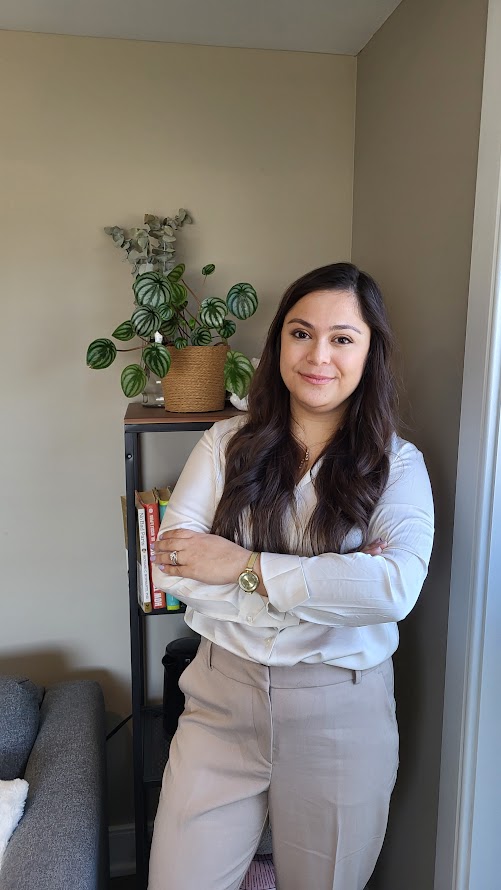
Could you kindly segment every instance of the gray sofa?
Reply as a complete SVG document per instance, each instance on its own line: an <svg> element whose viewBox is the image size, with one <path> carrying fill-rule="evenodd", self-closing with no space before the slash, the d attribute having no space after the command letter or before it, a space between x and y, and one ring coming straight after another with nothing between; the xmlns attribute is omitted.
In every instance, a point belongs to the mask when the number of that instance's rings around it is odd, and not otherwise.
<svg viewBox="0 0 501 890"><path fill-rule="evenodd" d="M103 695L100 686L92 681L75 681L59 683L44 690L25 679L0 676L0 779L26 778L30 786L24 814L9 842L0 872L0 890L106 890L109 875L105 802L105 740Z"/></svg>

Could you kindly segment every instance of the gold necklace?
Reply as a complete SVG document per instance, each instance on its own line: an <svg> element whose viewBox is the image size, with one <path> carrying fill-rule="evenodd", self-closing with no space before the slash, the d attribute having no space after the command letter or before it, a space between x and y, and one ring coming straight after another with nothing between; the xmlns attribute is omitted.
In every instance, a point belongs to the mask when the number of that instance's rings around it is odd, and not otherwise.
<svg viewBox="0 0 501 890"><path fill-rule="evenodd" d="M309 463L310 457L310 446L302 446L306 448L305 449L304 455L298 467L299 472ZM329 439L323 441L312 443L311 447L312 449L319 445L325 445L331 440Z"/></svg>
<svg viewBox="0 0 501 890"><path fill-rule="evenodd" d="M306 465L308 464L310 455L309 451L307 447L304 455L298 466L299 473L300 472L301 472L305 466Z"/></svg>

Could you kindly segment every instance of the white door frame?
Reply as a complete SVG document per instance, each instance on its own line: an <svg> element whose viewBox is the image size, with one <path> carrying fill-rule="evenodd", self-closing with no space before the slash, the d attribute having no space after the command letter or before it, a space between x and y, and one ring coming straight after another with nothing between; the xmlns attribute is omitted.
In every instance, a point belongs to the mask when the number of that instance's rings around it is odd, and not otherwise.
<svg viewBox="0 0 501 890"><path fill-rule="evenodd" d="M501 240L500 235L501 177L501 0L489 0L486 50L473 237L459 445L451 581L435 879L434 890L498 890L501 837L501 773L498 749L501 737L501 451L499 435L499 413L501 390Z"/></svg>

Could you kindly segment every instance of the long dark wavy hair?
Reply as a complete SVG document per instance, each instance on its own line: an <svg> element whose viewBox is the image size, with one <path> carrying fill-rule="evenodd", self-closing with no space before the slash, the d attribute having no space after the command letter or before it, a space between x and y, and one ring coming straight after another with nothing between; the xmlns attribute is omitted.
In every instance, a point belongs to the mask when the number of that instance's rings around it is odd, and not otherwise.
<svg viewBox="0 0 501 890"><path fill-rule="evenodd" d="M396 390L392 368L393 337L380 289L374 280L351 263L336 263L314 270L294 282L285 293L270 327L260 363L252 379L247 420L229 440L226 449L226 468L224 489L214 517L212 532L258 551L291 553L290 535L286 525L296 518L294 494L302 452L291 431L290 398L280 373L281 332L286 315L301 298L315 291L350 291L356 296L361 315L371 331L370 347L361 381L348 402L342 424L322 452L322 463L314 479L317 502L303 537L304 553L340 552L348 532L355 527L362 535L362 545L366 544L369 520L388 480L390 441L396 425Z"/></svg>

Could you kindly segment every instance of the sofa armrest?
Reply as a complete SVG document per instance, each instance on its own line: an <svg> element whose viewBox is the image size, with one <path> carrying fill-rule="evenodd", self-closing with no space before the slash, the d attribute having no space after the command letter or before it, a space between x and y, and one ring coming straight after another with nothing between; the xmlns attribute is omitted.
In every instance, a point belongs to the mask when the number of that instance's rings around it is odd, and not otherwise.
<svg viewBox="0 0 501 890"><path fill-rule="evenodd" d="M8 845L0 874L0 890L94 890L106 887L108 876L107 828L105 814L105 740L103 695L99 685L92 681L71 681L55 685L47 690L41 707L40 726L25 772L29 787L25 813Z"/></svg>

